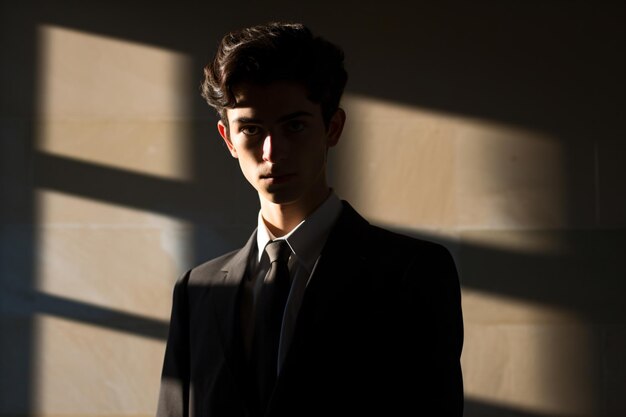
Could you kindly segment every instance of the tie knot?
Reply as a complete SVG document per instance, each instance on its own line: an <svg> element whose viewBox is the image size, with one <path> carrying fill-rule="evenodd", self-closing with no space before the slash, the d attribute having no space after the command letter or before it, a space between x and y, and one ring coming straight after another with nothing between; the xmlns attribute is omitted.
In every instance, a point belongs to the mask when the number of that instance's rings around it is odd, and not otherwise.
<svg viewBox="0 0 626 417"><path fill-rule="evenodd" d="M291 254L291 249L288 244L285 240L275 240L268 243L265 249L269 257L271 263L279 260L280 261L287 262Z"/></svg>

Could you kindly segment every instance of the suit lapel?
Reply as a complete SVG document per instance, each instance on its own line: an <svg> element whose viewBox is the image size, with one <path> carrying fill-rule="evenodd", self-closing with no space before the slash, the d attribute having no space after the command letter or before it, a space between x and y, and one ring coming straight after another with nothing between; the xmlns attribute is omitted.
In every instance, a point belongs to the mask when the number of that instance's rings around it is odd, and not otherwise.
<svg viewBox="0 0 626 417"><path fill-rule="evenodd" d="M306 291L301 308L306 312L310 307L316 309L318 314L323 314L325 306L331 305L328 301L344 293L353 282L355 277L359 276L367 261L366 248L361 247L365 241L364 236L369 226L368 222L363 218L347 203L343 202L344 206L341 214L334 226L323 249Z"/></svg>
<svg viewBox="0 0 626 417"><path fill-rule="evenodd" d="M367 265L367 248L364 244L369 225L348 203L344 201L344 207L325 244L311 277L302 301L292 339L298 338L300 333L307 332L307 327L320 318L332 313L328 311L338 297L345 297ZM286 369L294 364L289 363L290 357L293 357L288 350L283 367L285 372L281 372L281 376L290 372ZM285 380L279 377L279 384ZM291 342L290 349L295 345Z"/></svg>
<svg viewBox="0 0 626 417"><path fill-rule="evenodd" d="M220 272L224 275L221 277L222 281L218 285L222 288L218 291L213 288L210 304L216 317L216 322L219 327L219 333L224 354L229 367L235 375L239 374L241 361L238 355L242 353L242 347L239 320L239 314L238 309L239 305L238 298L240 291L241 283L245 275L249 257L256 244L256 230L251 236L245 246L236 253L233 256L224 266Z"/></svg>

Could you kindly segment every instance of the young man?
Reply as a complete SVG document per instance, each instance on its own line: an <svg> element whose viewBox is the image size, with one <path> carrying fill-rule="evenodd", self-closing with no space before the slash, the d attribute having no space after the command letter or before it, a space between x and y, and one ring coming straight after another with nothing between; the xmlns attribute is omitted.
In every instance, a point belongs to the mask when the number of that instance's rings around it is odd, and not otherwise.
<svg viewBox="0 0 626 417"><path fill-rule="evenodd" d="M298 24L272 23L229 33L222 40L214 60L205 69L203 96L220 114L218 130L232 156L238 160L244 176L257 191L261 205L257 228L243 248L191 269L176 283L157 416L240 416L411 415L462 416L463 403L462 377L459 362L463 340L459 282L452 257L442 246L392 233L369 224L346 202L340 200L329 186L326 177L327 152L339 142L346 116L339 104L347 78L341 50Z"/></svg>

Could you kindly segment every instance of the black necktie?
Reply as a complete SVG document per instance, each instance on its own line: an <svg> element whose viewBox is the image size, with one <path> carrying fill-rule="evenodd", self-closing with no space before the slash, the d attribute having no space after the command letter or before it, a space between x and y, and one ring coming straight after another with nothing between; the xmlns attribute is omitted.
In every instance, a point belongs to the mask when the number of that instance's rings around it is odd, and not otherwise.
<svg viewBox="0 0 626 417"><path fill-rule="evenodd" d="M285 240L276 240L267 244L265 249L270 259L270 268L265 278L257 300L254 334L253 353L260 402L262 407L266 407L274 387L277 375L278 350L283 314L290 287L290 281L288 265L288 259L292 252L289 246Z"/></svg>

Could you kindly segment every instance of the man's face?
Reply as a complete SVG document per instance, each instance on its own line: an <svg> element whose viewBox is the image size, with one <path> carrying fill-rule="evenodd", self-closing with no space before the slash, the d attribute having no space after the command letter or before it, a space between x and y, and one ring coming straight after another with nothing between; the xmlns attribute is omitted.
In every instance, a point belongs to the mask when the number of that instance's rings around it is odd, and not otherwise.
<svg viewBox="0 0 626 417"><path fill-rule="evenodd" d="M245 83L238 84L233 89L237 103L235 108L227 109L228 128L220 120L218 130L225 141L233 157L237 158L244 176L257 191L260 197L269 202L283 205L290 204L299 204L306 208L312 204L319 204L327 194L326 169L327 149L337 143L343 127L345 116L342 110L337 111L326 129L322 116L320 104L314 103L307 98L307 91L303 85L293 82L280 81L264 85Z"/></svg>

